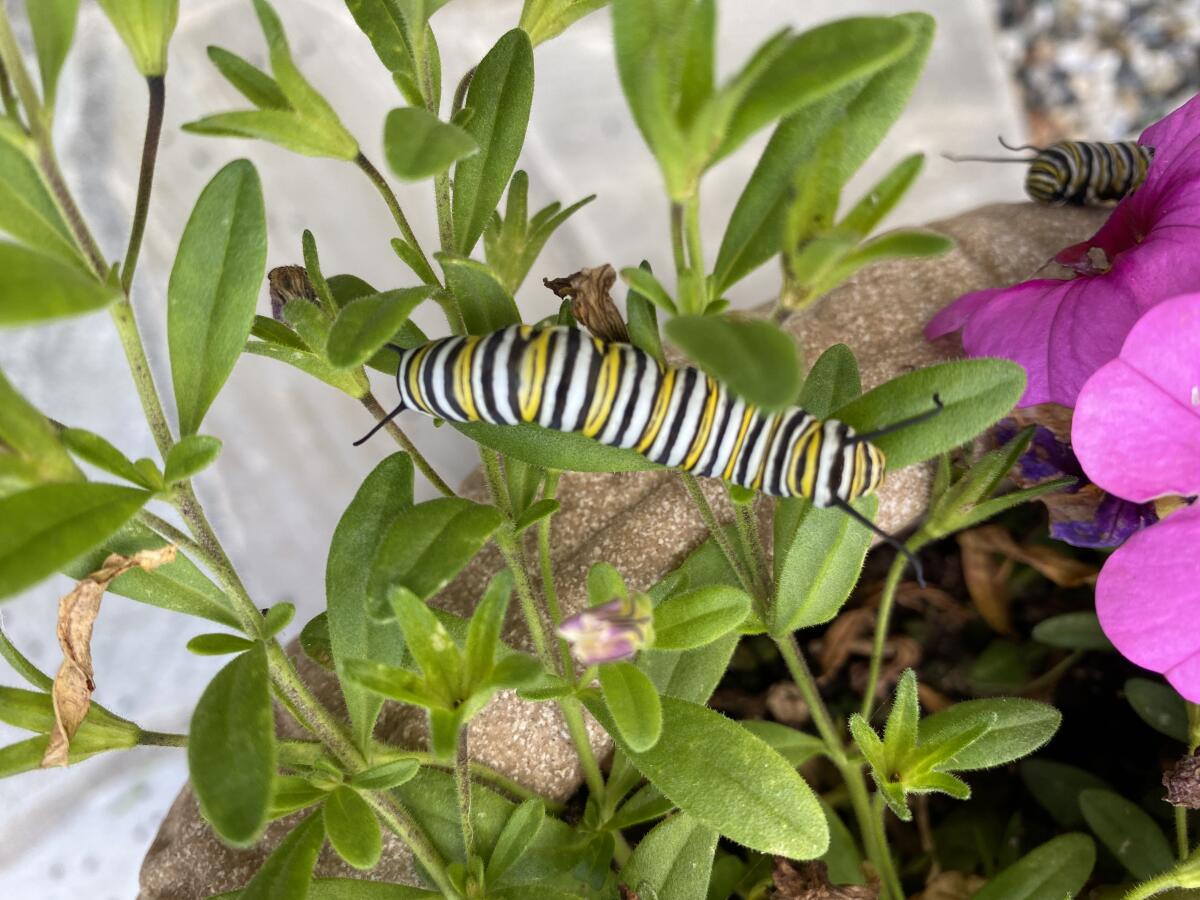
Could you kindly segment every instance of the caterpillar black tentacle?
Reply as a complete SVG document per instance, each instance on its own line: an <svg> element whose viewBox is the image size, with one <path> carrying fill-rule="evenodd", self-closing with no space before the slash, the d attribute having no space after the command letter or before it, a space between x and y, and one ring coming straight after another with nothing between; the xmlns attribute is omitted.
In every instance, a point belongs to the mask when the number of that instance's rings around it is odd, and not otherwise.
<svg viewBox="0 0 1200 900"><path fill-rule="evenodd" d="M1026 145L1017 147L1008 145L1001 137L1001 145L1012 151L1034 150L1037 155L1030 157L994 157L943 155L952 161L979 161L1029 164L1025 185L1026 192L1034 200L1052 205L1101 205L1116 202L1133 193L1146 179L1154 154L1154 148L1133 141L1111 142L1060 141L1043 148Z"/></svg>

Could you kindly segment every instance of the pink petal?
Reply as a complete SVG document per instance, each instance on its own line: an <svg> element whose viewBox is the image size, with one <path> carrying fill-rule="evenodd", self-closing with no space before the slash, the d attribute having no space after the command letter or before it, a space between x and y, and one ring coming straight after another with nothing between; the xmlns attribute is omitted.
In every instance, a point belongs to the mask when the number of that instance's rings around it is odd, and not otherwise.
<svg viewBox="0 0 1200 900"><path fill-rule="evenodd" d="M1200 293L1161 302L1138 320L1127 337L1118 359L1106 364L1089 379L1079 395L1072 426L1072 444L1087 477L1107 491L1128 500L1142 502L1165 495L1200 495Z"/></svg>
<svg viewBox="0 0 1200 900"><path fill-rule="evenodd" d="M1125 657L1141 667L1163 673L1184 698L1200 703L1200 593L1200 506L1193 505L1134 535L1107 560L1099 576L1096 591L1097 612L1104 632Z"/></svg>
<svg viewBox="0 0 1200 900"><path fill-rule="evenodd" d="M933 340L962 329L971 317L995 298L1007 292L1011 288L997 288L973 292L962 295L936 314L925 327L924 334L927 340Z"/></svg>
<svg viewBox="0 0 1200 900"><path fill-rule="evenodd" d="M1176 160L1188 154L1189 146L1193 140L1200 136L1200 93L1190 100L1145 130L1139 139L1138 143L1155 148L1154 164L1151 171L1156 167L1163 169L1174 166Z"/></svg>

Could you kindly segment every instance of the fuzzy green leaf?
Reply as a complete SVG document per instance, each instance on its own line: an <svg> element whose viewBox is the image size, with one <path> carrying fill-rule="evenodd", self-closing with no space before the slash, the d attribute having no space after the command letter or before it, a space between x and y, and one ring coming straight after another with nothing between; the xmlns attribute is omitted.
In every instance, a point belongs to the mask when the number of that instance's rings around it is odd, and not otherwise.
<svg viewBox="0 0 1200 900"><path fill-rule="evenodd" d="M128 50L138 71L144 76L161 76L166 72L168 45L178 20L179 0L98 0L99 4L113 24Z"/></svg>
<svg viewBox="0 0 1200 900"><path fill-rule="evenodd" d="M215 656L241 653L254 647L254 642L240 636L224 633L207 633L195 636L187 642L186 649L191 653L202 656Z"/></svg>
<svg viewBox="0 0 1200 900"><path fill-rule="evenodd" d="M668 321L665 330L670 340L715 379L724 383L731 392L751 404L767 409L779 409L794 403L803 382L799 356L793 339L771 322L763 320L744 320L713 316L681 316Z"/></svg>
<svg viewBox="0 0 1200 900"><path fill-rule="evenodd" d="M24 325L92 312L106 307L119 298L120 292L116 284L99 282L75 265L65 262L58 256L51 256L28 247L0 241L0 326ZM0 226L8 228L1 213Z"/></svg>
<svg viewBox="0 0 1200 900"><path fill-rule="evenodd" d="M325 832L331 845L341 858L354 868L366 870L374 867L379 861L382 850L382 834L378 820L368 803L352 788L342 786L330 793L323 804L322 811Z"/></svg>
<svg viewBox="0 0 1200 900"><path fill-rule="evenodd" d="M435 257L441 265L445 274L448 288L458 301L468 333L479 335L486 334L521 322L520 313L513 298L497 276L487 265L468 258L444 253L436 253Z"/></svg>
<svg viewBox="0 0 1200 900"><path fill-rule="evenodd" d="M823 419L861 395L861 384L857 362L851 349L843 344L835 344L826 349L813 365L806 377L799 399L799 405L813 415Z"/></svg>
<svg viewBox="0 0 1200 900"><path fill-rule="evenodd" d="M465 683L467 691L471 691L483 683L493 671L496 650L501 641L501 633L513 586L512 577L508 570L502 570L491 579L483 596L472 615L468 629L465 650Z"/></svg>
<svg viewBox="0 0 1200 900"><path fill-rule="evenodd" d="M419 769L419 763L414 759L400 759L371 767L351 776L348 783L355 788L372 791L389 790L405 783L415 777Z"/></svg>
<svg viewBox="0 0 1200 900"><path fill-rule="evenodd" d="M923 166L924 154L912 154L899 162L881 179L873 185L863 197L845 216L838 224L838 228L847 230L862 238L870 234L884 217L892 210L915 180Z"/></svg>
<svg viewBox="0 0 1200 900"><path fill-rule="evenodd" d="M293 829L267 858L258 871L237 896L238 900L304 900L312 895L309 890L313 870L325 837L323 817L314 812Z"/></svg>
<svg viewBox="0 0 1200 900"><path fill-rule="evenodd" d="M28 477L20 479L16 482L27 487L38 481L72 481L81 479L82 475L63 445L59 434L46 417L24 398L0 372L0 441L8 453L0 453L0 460L10 453L27 468ZM5 482L0 477L0 486Z"/></svg>
<svg viewBox="0 0 1200 900"><path fill-rule="evenodd" d="M26 11L33 37L41 79L44 102L47 107L54 107L58 78L73 40L78 12L79 0L37 0L26 5Z"/></svg>
<svg viewBox="0 0 1200 900"><path fill-rule="evenodd" d="M419 181L445 173L453 163L479 151L479 145L471 134L459 127L442 121L426 110L415 107L392 109L386 118L384 134L384 150L389 167L398 178L405 181Z"/></svg>
<svg viewBox="0 0 1200 900"><path fill-rule="evenodd" d="M335 366L343 369L361 365L372 359L400 330L416 307L431 295L432 289L427 286L387 291L353 300L340 311L330 330L326 345L329 361Z"/></svg>
<svg viewBox="0 0 1200 900"><path fill-rule="evenodd" d="M777 722L761 720L742 720L740 724L757 737L764 741L778 752L794 766L799 766L810 759L826 752L826 744L819 738Z"/></svg>
<svg viewBox="0 0 1200 900"><path fill-rule="evenodd" d="M29 247L51 256L77 270L76 279L86 279L85 264L58 204L34 162L36 152L30 138L20 131L12 135L0 128L0 228ZM49 11L63 0L46 0L30 7L32 20L34 7Z"/></svg>
<svg viewBox="0 0 1200 900"><path fill-rule="evenodd" d="M190 779L203 815L223 839L236 846L249 846L257 841L266 825L276 767L276 746L266 648L260 643L255 648L236 657L217 674L205 689L193 713L187 750Z"/></svg>
<svg viewBox="0 0 1200 900"><path fill-rule="evenodd" d="M288 110L288 101L273 78L234 53L215 46L209 46L207 52L210 60L226 79L244 96L260 109Z"/></svg>
<svg viewBox="0 0 1200 900"><path fill-rule="evenodd" d="M1081 827L1085 821L1080 809L1079 798L1086 789L1110 789L1109 785L1097 776L1086 770L1068 764L1042 759L1031 759L1020 763L1019 772L1027 788L1034 797L1063 829Z"/></svg>
<svg viewBox="0 0 1200 900"><path fill-rule="evenodd" d="M684 812L662 822L642 838L620 873L622 883L632 886L635 891L663 900L702 900L706 896L718 835L716 831Z"/></svg>
<svg viewBox="0 0 1200 900"><path fill-rule="evenodd" d="M629 662L622 661L601 665L599 673L601 687L608 710L626 745L636 752L650 751L660 738L663 726L661 703L657 691L647 676Z"/></svg>
<svg viewBox="0 0 1200 900"><path fill-rule="evenodd" d="M185 437L171 447L165 461L164 478L168 484L189 479L209 466L216 460L222 450L222 442L214 437L203 435L190 435Z"/></svg>
<svg viewBox="0 0 1200 900"><path fill-rule="evenodd" d="M740 589L727 586L711 586L672 595L654 608L654 647L659 650L687 650L707 645L737 628L750 612L752 603L750 596Z"/></svg>
<svg viewBox="0 0 1200 900"><path fill-rule="evenodd" d="M609 472L642 471L662 468L634 451L607 446L577 433L552 431L533 424L502 426L476 422L472 423L451 423L454 428L476 442L527 463L545 468L564 471Z"/></svg>
<svg viewBox="0 0 1200 900"><path fill-rule="evenodd" d="M1032 632L1033 639L1043 644L1064 649L1113 651L1115 648L1105 634L1094 611L1083 611L1071 613L1063 613L1044 620L1035 625Z"/></svg>
<svg viewBox="0 0 1200 900"><path fill-rule="evenodd" d="M959 702L922 720L919 729L919 745L933 744L982 722L993 721L981 736L954 756L944 767L956 771L971 771L995 767L1017 760L1034 752L1048 742L1057 730L1062 718L1061 712L1047 704L1023 698L995 698Z"/></svg>
<svg viewBox="0 0 1200 900"><path fill-rule="evenodd" d="M1092 830L1135 879L1142 882L1170 869L1175 861L1171 848L1160 827L1146 811L1136 804L1113 792L1099 789L1087 789L1080 794L1079 801L1082 814Z"/></svg>
<svg viewBox="0 0 1200 900"><path fill-rule="evenodd" d="M579 19L607 5L610 0L524 0L519 26L528 33L531 41L534 46L556 37Z"/></svg>
<svg viewBox="0 0 1200 900"><path fill-rule="evenodd" d="M67 428L60 435L63 444L80 459L104 471L145 488L152 490L162 486L146 480L132 461L106 439L99 435L84 429Z"/></svg>
<svg viewBox="0 0 1200 900"><path fill-rule="evenodd" d="M545 819L545 808L541 800L533 797L525 801L512 812L500 833L487 864L485 875L486 882L490 884L497 883L510 868L519 861L536 837Z"/></svg>
<svg viewBox="0 0 1200 900"><path fill-rule="evenodd" d="M1183 698L1172 688L1162 683L1143 678L1130 678L1124 686L1126 698L1137 714L1146 724L1163 734L1183 743L1188 741L1188 710Z"/></svg>
<svg viewBox="0 0 1200 900"><path fill-rule="evenodd" d="M1058 836L1038 847L988 881L971 900L1038 900L1075 896L1087 881L1095 862L1095 845L1089 836L1073 833Z"/></svg>
<svg viewBox="0 0 1200 900"><path fill-rule="evenodd" d="M261 187L257 173L249 161L239 160L226 165L204 188L185 227L168 285L168 340L181 435L196 434L202 419L228 377L249 336L266 261L266 225Z"/></svg>

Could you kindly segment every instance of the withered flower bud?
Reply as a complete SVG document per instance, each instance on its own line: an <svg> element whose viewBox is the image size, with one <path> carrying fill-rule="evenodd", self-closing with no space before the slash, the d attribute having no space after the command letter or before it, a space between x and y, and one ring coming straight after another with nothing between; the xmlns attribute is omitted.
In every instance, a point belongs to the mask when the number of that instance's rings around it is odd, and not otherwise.
<svg viewBox="0 0 1200 900"><path fill-rule="evenodd" d="M1166 801L1172 805L1192 809L1200 809L1200 754L1184 757L1163 775L1162 781L1167 790Z"/></svg>
<svg viewBox="0 0 1200 900"><path fill-rule="evenodd" d="M610 292L616 280L616 273L611 265L605 264L598 267L581 270L571 275L553 279L543 279L543 284L562 299L570 300L572 315L592 333L601 340L629 343L628 331Z"/></svg>
<svg viewBox="0 0 1200 900"><path fill-rule="evenodd" d="M770 895L778 900L876 900L879 896L879 886L876 881L865 885L834 885L830 882L826 865L820 861L798 862L775 856L773 870L773 889Z"/></svg>
<svg viewBox="0 0 1200 900"><path fill-rule="evenodd" d="M306 270L303 266L289 265L273 268L268 273L269 294L271 305L272 317L278 321L284 321L282 311L286 303L300 297L317 305L317 297Z"/></svg>

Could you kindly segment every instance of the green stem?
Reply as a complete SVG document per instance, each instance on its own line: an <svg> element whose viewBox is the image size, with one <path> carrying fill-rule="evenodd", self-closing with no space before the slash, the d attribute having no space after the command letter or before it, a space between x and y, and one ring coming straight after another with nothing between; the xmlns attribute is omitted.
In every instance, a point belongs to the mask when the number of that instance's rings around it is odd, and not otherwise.
<svg viewBox="0 0 1200 900"><path fill-rule="evenodd" d="M1177 805L1174 809L1174 819L1178 858L1182 863L1190 854L1190 845L1188 831L1187 808Z"/></svg>
<svg viewBox="0 0 1200 900"><path fill-rule="evenodd" d="M297 708L312 731L339 760L352 772L360 770L366 766L366 759L349 738L345 728L310 691L300 678L281 645L275 639L266 643L269 665L273 682L279 691Z"/></svg>
<svg viewBox="0 0 1200 900"><path fill-rule="evenodd" d="M815 726L826 746L830 759L838 769L850 796L864 848L887 890L891 892L899 882L886 842L880 831L879 818L872 812L864 775L860 764L848 759L840 736L793 634L788 634L786 638L776 640L776 644L793 679L807 704ZM903 893L892 893L892 900L904 900Z"/></svg>
<svg viewBox="0 0 1200 900"><path fill-rule="evenodd" d="M539 563L544 597L552 628L556 629L562 620L562 613L556 590L551 552L551 531L553 515L544 517L539 524L538 535ZM555 498L558 483L561 473L556 470L549 470L546 475L541 499L550 500ZM563 675L569 677L574 671L568 643L560 637L558 643Z"/></svg>
<svg viewBox="0 0 1200 900"><path fill-rule="evenodd" d="M694 276L692 285L695 289L695 295L681 298L686 301L684 310L696 314L703 314L707 299L704 288L705 262L702 246L699 212L699 195L694 195L684 206L685 231L688 253L688 265Z"/></svg>
<svg viewBox="0 0 1200 900"><path fill-rule="evenodd" d="M454 235L451 200L450 178L447 172L434 177L435 206L438 221L440 245L443 252L454 252Z"/></svg>
<svg viewBox="0 0 1200 900"><path fill-rule="evenodd" d="M153 376L140 334L132 304L128 297L122 297L110 307L110 314L121 342L142 407L160 455L164 459L175 442Z"/></svg>
<svg viewBox="0 0 1200 900"><path fill-rule="evenodd" d="M20 124L19 111L15 94L13 93L12 86L2 59L0 59L0 96L2 100L6 117Z"/></svg>
<svg viewBox="0 0 1200 900"><path fill-rule="evenodd" d="M357 166L370 180L380 194L392 215L405 241L413 247L425 264L426 268L430 268L427 258L400 205L398 199L383 175L361 151L354 161Z"/></svg>
<svg viewBox="0 0 1200 900"><path fill-rule="evenodd" d="M141 731L138 736L139 745L174 747L180 748L188 746L188 735L180 734L151 731Z"/></svg>
<svg viewBox="0 0 1200 900"><path fill-rule="evenodd" d="M755 514L753 501L746 503L733 503L738 534L757 589L756 598L762 598L769 595L766 555L760 532L759 523Z"/></svg>
<svg viewBox="0 0 1200 900"><path fill-rule="evenodd" d="M474 831L472 817L472 800L468 729L464 724L459 730L455 763L455 779L465 856L468 861L474 854Z"/></svg>
<svg viewBox="0 0 1200 900"><path fill-rule="evenodd" d="M890 621L898 586L909 560L905 554L898 553L889 569L881 597L875 627L866 689L863 698L861 712L863 718L869 721L876 698L884 650L890 626Z"/></svg>
<svg viewBox="0 0 1200 900"><path fill-rule="evenodd" d="M757 596L754 585L730 540L728 534L718 521L712 508L694 476L687 472L680 471L679 474L688 493L701 516L709 532L746 591L752 595Z"/></svg>
<svg viewBox="0 0 1200 900"><path fill-rule="evenodd" d="M574 696L559 699L558 704L579 757L590 796L596 799L596 803L602 803L605 795L605 783L587 731L581 702Z"/></svg>
<svg viewBox="0 0 1200 900"><path fill-rule="evenodd" d="M896 900L905 900L906 895L904 891L890 854L885 824L885 819L888 809L881 793L876 793L874 799L874 813L873 820L876 831L876 845L882 859L886 859L887 865L881 875L881 879L886 888L886 892Z"/></svg>
<svg viewBox="0 0 1200 900"><path fill-rule="evenodd" d="M439 852L405 808L392 795L382 792L375 792L368 796L368 801L385 825L411 849L418 862L445 897L456 898L461 896L450 880L446 870L446 865Z"/></svg>
<svg viewBox="0 0 1200 900"><path fill-rule="evenodd" d="M522 800L537 799L544 803L548 812L555 814L561 814L566 808L564 804L544 798L539 794L483 763L471 761L469 765L471 774L475 780L489 783L499 791L509 794ZM394 746L375 741L372 747L371 760L375 764L403 759L411 759L428 768L448 769L445 760L429 752L420 751L400 750Z"/></svg>
<svg viewBox="0 0 1200 900"><path fill-rule="evenodd" d="M36 139L40 142L47 137L47 130L43 121L41 102L32 80L24 65L4 4L0 4L0 61L11 80L28 118L30 127Z"/></svg>
<svg viewBox="0 0 1200 900"><path fill-rule="evenodd" d="M165 86L164 75L147 77L149 96L146 128L142 155L134 217L126 253L121 272L121 282L124 293L129 295L146 226L154 173L165 108Z"/></svg>
<svg viewBox="0 0 1200 900"><path fill-rule="evenodd" d="M1173 872L1168 872L1139 884L1125 894L1123 900L1144 900L1155 895L1175 888L1180 887L1178 876Z"/></svg>
<svg viewBox="0 0 1200 900"><path fill-rule="evenodd" d="M453 489L445 482L406 434L393 419L386 422L384 428L412 459L414 464L434 487L445 496L451 497L456 495ZM372 393L368 392L360 401L377 421L384 421L388 414L379 403Z"/></svg>
<svg viewBox="0 0 1200 900"><path fill-rule="evenodd" d="M683 207L677 203L672 203L670 209L671 238L673 257L677 275L681 274L687 267L683 234L684 226L683 220L684 212Z"/></svg>
<svg viewBox="0 0 1200 900"><path fill-rule="evenodd" d="M136 515L138 521L168 541L202 562L209 562L208 554L200 545L187 534L162 518L143 509Z"/></svg>

